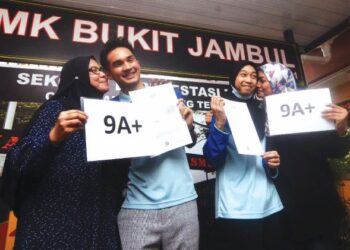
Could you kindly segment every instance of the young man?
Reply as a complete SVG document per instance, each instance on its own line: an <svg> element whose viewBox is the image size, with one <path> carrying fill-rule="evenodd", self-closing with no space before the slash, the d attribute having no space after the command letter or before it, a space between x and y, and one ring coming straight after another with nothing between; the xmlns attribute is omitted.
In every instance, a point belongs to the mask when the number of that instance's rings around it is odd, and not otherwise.
<svg viewBox="0 0 350 250"><path fill-rule="evenodd" d="M199 227L196 200L197 196L188 164L184 146L154 157L144 157L132 158L129 173L129 180L126 197L118 217L118 223L123 249L198 249L199 235ZM109 40L105 45L100 54L101 65L106 69L108 78L115 80L121 89L121 93L113 100L124 102L130 102L129 91L145 88L145 84L141 82L140 77L141 67L132 47L125 39L119 38L114 40ZM179 100L179 109L190 130L193 130L193 117L192 110L186 107L183 102Z"/></svg>

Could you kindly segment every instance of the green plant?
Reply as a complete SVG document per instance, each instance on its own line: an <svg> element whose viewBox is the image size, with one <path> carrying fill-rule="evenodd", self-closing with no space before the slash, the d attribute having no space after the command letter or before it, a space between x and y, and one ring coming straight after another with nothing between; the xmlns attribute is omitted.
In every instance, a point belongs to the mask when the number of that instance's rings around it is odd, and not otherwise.
<svg viewBox="0 0 350 250"><path fill-rule="evenodd" d="M343 158L339 159L329 159L329 161L331 166L334 170L340 177L348 175L350 175L350 150L347 155Z"/></svg>

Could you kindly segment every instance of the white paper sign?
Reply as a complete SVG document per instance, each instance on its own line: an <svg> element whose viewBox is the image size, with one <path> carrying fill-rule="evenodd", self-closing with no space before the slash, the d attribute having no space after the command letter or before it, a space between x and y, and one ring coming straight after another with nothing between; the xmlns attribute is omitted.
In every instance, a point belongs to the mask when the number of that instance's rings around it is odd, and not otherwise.
<svg viewBox="0 0 350 250"><path fill-rule="evenodd" d="M236 147L239 154L252 155L262 155L264 151L261 144L253 122L248 109L246 103L236 102L225 99L225 104L224 108L231 130Z"/></svg>
<svg viewBox="0 0 350 250"><path fill-rule="evenodd" d="M153 129L155 137L154 144L150 145L155 149L155 155L157 155L182 146L192 143L192 139L185 121L182 117L177 106L177 98L173 87L170 83L157 86L144 88L139 90L129 92L131 99L134 104L142 105L144 109L146 109L147 116L146 117L147 121Z"/></svg>
<svg viewBox="0 0 350 250"><path fill-rule="evenodd" d="M146 112L142 108L135 104L91 99L84 98L83 101L84 112L86 112L89 117L85 126L87 153L87 160L92 161L124 158L151 155L155 152L152 149L153 137L152 133L149 133L150 129L143 114Z"/></svg>
<svg viewBox="0 0 350 250"><path fill-rule="evenodd" d="M334 122L326 120L321 117L321 112L327 109L326 105L331 103L331 96L328 88L323 89L305 90L280 94L268 96L266 98L267 113L269 126L269 131L271 136L275 135L308 132L318 131L335 130Z"/></svg>

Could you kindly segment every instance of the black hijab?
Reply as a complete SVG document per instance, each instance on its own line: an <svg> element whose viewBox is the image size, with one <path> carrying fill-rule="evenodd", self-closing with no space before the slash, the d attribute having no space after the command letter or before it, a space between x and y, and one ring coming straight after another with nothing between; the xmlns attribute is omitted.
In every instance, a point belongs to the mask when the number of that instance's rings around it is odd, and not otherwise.
<svg viewBox="0 0 350 250"><path fill-rule="evenodd" d="M100 92L93 87L90 83L88 68L91 59L97 61L93 56L85 56L83 57L77 57L72 59L65 63L62 69L60 79L60 83L57 91L54 96L49 99L54 100L62 100L64 105L65 109L80 109L80 97L83 97L101 99L105 93Z"/></svg>
<svg viewBox="0 0 350 250"><path fill-rule="evenodd" d="M239 92L238 91L235 86L235 81L241 69L247 65L251 66L258 72L255 64L249 61L238 61L240 62L235 62L230 73L229 77L229 81L231 86L233 90L232 93L227 95L228 96L223 96L223 97L233 101L242 102L246 103L248 107L250 113L256 129L260 140L264 137L265 133L265 127L266 117L265 112L261 107L261 101L258 100L254 98L254 92L251 97L245 98L234 93L237 92Z"/></svg>
<svg viewBox="0 0 350 250"><path fill-rule="evenodd" d="M90 84L90 80L88 68L91 59L97 61L93 56L83 56L81 57L77 57L70 60L63 65L60 76L60 81L59 86L56 92L49 100L42 104L36 112L35 112L26 128L23 132L21 136L22 137L28 134L32 127L33 123L36 119L38 115L47 102L51 100L61 100L64 106L64 110L75 109L81 109L80 104L80 97L84 97L101 99L104 93L100 92L96 89Z"/></svg>
<svg viewBox="0 0 350 250"><path fill-rule="evenodd" d="M88 69L91 58L96 61L94 57L90 56L85 57L80 57L74 58L65 63L62 69L61 74L60 83L57 91L53 97L48 100L63 100L64 110L73 109L80 109L80 97L101 98L105 94L100 92L92 86L91 87ZM38 177L33 175L33 180L31 179L34 186L27 186L26 190L22 190L21 175L18 171L20 168L19 166L11 167L12 161L7 158L5 162L0 191L0 196L10 207L15 213L18 216L19 209L24 196L36 186ZM29 133L38 117L39 114L48 101L45 101L34 114L22 135L22 137ZM20 159L17 159L14 164L19 164L21 163Z"/></svg>

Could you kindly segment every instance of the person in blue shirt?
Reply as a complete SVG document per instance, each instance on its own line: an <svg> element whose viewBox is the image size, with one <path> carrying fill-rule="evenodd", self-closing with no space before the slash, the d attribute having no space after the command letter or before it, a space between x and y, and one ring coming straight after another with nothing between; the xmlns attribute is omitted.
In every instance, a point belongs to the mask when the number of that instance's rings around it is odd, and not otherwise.
<svg viewBox="0 0 350 250"><path fill-rule="evenodd" d="M279 221L279 215L283 207L272 180L277 175L280 162L278 151L269 151L260 156L238 154L224 110L225 101L223 97L213 96L211 102L211 109L213 113L213 118L210 126L208 138L203 148L203 153L208 160L216 169L215 200L215 229L217 249L262 250L280 250ZM264 134L266 117L264 110L260 108L261 102L254 98L257 84L257 71L253 63L246 61L234 63L230 77L230 83L233 91L224 98L235 101L246 103L250 113L263 147L265 147L265 138Z"/></svg>
<svg viewBox="0 0 350 250"><path fill-rule="evenodd" d="M142 157L132 158L129 170L129 180L126 197L118 217L118 223L123 249L198 249L199 235L199 227L197 211L196 194L184 147L181 147L154 157ZM125 38L111 39L106 43L100 54L101 63L110 79L115 80L122 90L114 100L122 102L131 102L129 92L147 87L140 79L141 67L132 47ZM181 99L178 104L180 112L188 125L189 130L193 132L193 114L191 109L185 106Z"/></svg>

